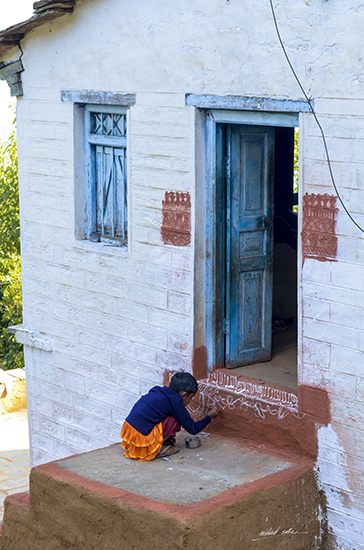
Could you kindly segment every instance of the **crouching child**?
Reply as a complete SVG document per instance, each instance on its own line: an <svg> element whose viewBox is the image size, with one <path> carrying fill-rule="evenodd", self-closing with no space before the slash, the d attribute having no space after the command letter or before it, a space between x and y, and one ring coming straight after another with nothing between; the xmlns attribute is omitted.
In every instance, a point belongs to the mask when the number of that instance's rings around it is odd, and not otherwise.
<svg viewBox="0 0 364 550"><path fill-rule="evenodd" d="M189 433L195 435L205 428L218 414L218 410L214 408L201 420L194 422L186 408L195 395L198 389L197 381L190 373L178 372L172 378L168 387L155 386L137 401L124 423L121 431L122 445L125 457L141 461L149 461L157 457L165 457L176 453L180 450L175 444L175 435L182 427Z"/></svg>

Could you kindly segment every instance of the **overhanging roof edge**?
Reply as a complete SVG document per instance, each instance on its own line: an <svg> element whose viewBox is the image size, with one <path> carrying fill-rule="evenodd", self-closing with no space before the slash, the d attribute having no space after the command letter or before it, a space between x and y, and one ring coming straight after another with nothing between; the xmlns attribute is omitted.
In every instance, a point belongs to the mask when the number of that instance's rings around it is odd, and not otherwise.
<svg viewBox="0 0 364 550"><path fill-rule="evenodd" d="M67 14L72 13L77 0L67 0L55 2L55 0L47 0L47 2L43 2L42 8L29 19L11 26L1 31L0 32L0 57L15 46L19 45L25 34L36 28ZM33 5L36 6L37 3Z"/></svg>

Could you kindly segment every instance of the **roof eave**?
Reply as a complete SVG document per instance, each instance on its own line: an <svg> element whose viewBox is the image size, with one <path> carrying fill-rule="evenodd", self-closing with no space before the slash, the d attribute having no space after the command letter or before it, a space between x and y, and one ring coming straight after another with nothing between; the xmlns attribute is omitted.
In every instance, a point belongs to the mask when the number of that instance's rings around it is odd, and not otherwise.
<svg viewBox="0 0 364 550"><path fill-rule="evenodd" d="M74 6L77 0L69 0L56 2L53 0L47 0L47 2L37 2L33 5L36 12L30 19L12 26L0 32L0 57L13 47L19 45L25 34L36 28L65 15L73 12ZM42 7L36 9L37 4L43 4Z"/></svg>
<svg viewBox="0 0 364 550"><path fill-rule="evenodd" d="M73 12L75 4L77 0L40 0L34 3L33 8L35 13L30 19L12 26L0 32L0 80L6 80L10 88L11 96L19 96L23 95L21 73L24 69L21 59L22 53L20 43L26 34L34 29L65 15ZM18 46L16 55L11 51Z"/></svg>

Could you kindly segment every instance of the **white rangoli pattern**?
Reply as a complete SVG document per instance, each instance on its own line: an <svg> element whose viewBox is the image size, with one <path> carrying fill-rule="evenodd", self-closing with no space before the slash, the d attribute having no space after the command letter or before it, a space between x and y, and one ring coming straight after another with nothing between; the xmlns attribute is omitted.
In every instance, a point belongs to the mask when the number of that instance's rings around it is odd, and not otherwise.
<svg viewBox="0 0 364 550"><path fill-rule="evenodd" d="M232 411L238 409L246 411L250 409L254 411L255 416L264 419L268 414L276 417L279 419L285 419L290 414L299 419L303 418L306 414L298 412L298 398L296 394L264 384L254 383L239 379L235 376L227 374L221 371L215 371L208 374L207 378L198 381L199 386L198 399L197 404L195 399L188 407L190 414L197 420L204 417L209 409L216 407L223 410L227 409ZM219 392L228 392L228 395L224 396ZM174 373L170 371L169 375L170 379Z"/></svg>

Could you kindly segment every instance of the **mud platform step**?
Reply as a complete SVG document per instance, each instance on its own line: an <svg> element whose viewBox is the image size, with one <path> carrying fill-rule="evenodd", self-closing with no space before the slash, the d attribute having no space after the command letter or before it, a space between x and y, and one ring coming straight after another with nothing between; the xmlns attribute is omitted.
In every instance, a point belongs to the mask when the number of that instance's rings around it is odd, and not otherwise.
<svg viewBox="0 0 364 550"><path fill-rule="evenodd" d="M157 459L149 463L139 463L124 458L120 444L33 468L31 473L30 498L25 494L7 497L0 550L84 550L104 550L111 547L126 550L201 550L207 548L211 550L279 550L285 546L298 549L320 548L323 535L322 520L325 514L311 465L307 462L291 462L267 453L264 448L255 448L246 443L212 434L203 437L202 447L190 451L183 447L183 435L179 440L180 452L167 460Z"/></svg>

